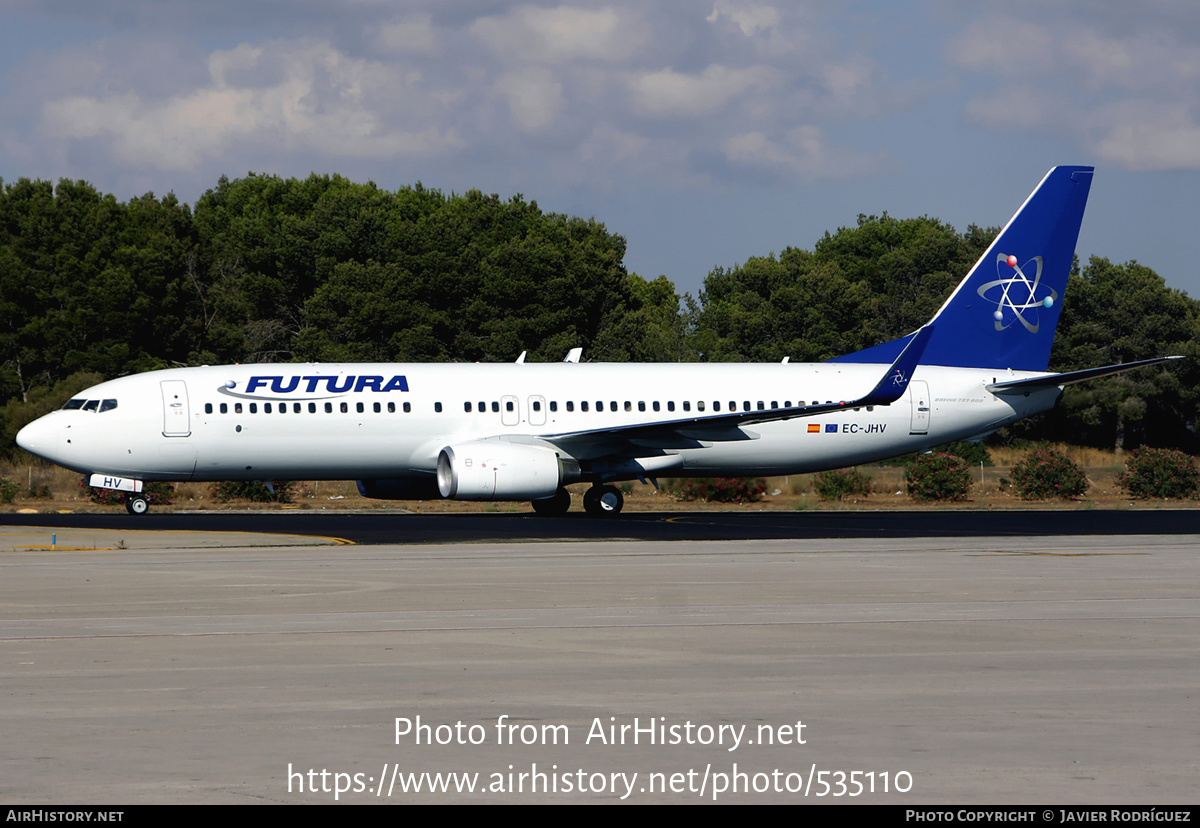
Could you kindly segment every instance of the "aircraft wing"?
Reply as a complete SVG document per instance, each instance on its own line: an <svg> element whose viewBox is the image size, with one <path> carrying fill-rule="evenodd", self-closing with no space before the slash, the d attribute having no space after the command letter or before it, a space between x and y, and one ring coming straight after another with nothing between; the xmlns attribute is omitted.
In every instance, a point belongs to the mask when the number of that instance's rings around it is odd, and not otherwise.
<svg viewBox="0 0 1200 828"><path fill-rule="evenodd" d="M697 447L704 442L754 439L740 428L755 424L818 416L859 407L890 404L901 398L907 390L909 382L933 331L933 325L928 325L918 331L877 383L869 392L857 399L821 404L707 415L552 434L539 435L538 439L560 447L577 457L599 456L612 453L619 445L663 449Z"/></svg>
<svg viewBox="0 0 1200 828"><path fill-rule="evenodd" d="M1042 388L1057 387L1112 375L1138 368L1169 361L1183 359L1183 356L1175 355L1062 373L1050 374L1044 376L989 384L987 390L997 394L1024 392Z"/></svg>

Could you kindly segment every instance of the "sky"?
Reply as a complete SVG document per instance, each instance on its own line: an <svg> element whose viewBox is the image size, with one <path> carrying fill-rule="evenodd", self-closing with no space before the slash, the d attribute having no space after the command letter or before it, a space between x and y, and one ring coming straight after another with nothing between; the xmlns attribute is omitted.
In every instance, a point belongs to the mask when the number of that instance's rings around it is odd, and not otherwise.
<svg viewBox="0 0 1200 828"><path fill-rule="evenodd" d="M811 248L824 233L855 224L858 215L933 216L956 227L1002 226L1052 165L1089 163L1097 168L1077 253L1149 265L1172 286L1200 298L1200 271L1191 263L1200 208L1200 4L1190 0L903 0L899 2L712 0L514 2L471 0L0 0L0 178L83 179L124 201L150 191L193 203L223 175L336 173L393 190L416 182L451 193L472 189L535 200L543 210L596 219L627 239L626 267L648 279L666 274L681 292L698 293L708 272L791 247Z"/></svg>

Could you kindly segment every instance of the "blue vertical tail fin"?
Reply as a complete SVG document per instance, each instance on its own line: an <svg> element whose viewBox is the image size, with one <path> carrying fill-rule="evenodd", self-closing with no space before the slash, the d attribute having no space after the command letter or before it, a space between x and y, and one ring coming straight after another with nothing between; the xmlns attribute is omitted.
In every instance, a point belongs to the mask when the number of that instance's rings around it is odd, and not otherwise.
<svg viewBox="0 0 1200 828"><path fill-rule="evenodd" d="M1051 169L931 320L936 329L925 349L921 364L1035 371L1046 371L1092 177L1093 167L1061 166ZM914 334L830 361L890 364Z"/></svg>

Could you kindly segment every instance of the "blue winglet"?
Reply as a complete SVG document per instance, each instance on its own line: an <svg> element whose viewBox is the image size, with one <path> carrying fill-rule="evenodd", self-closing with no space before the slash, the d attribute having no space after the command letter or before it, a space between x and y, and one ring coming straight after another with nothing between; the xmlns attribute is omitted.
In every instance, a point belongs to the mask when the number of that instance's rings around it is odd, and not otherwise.
<svg viewBox="0 0 1200 828"><path fill-rule="evenodd" d="M913 335L880 382L863 398L855 405L887 405L897 400L904 395L914 372L923 355L935 329L933 325L926 325Z"/></svg>

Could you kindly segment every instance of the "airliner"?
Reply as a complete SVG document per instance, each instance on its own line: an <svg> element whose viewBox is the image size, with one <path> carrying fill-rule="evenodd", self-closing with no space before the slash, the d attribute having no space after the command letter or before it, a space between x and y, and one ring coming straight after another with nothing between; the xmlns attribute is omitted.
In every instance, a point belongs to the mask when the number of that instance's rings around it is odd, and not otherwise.
<svg viewBox="0 0 1200 828"><path fill-rule="evenodd" d="M616 516L624 504L617 482L687 476L768 476L827 470L929 449L951 441L980 439L1004 425L1054 407L1065 385L1175 358L1165 357L1065 373L1048 373L1050 351L1093 173L1092 167L1059 166L1045 177L930 321L905 337L818 364L630 364L580 362L577 348L558 364L454 364L254 364L168 369L114 379L94 386L21 430L16 441L26 451L88 476L91 486L123 492L131 515L148 512L145 481L304 480L354 479L369 498L531 502L538 515L563 515L572 505L567 484L588 482L583 508L590 516Z"/></svg>

